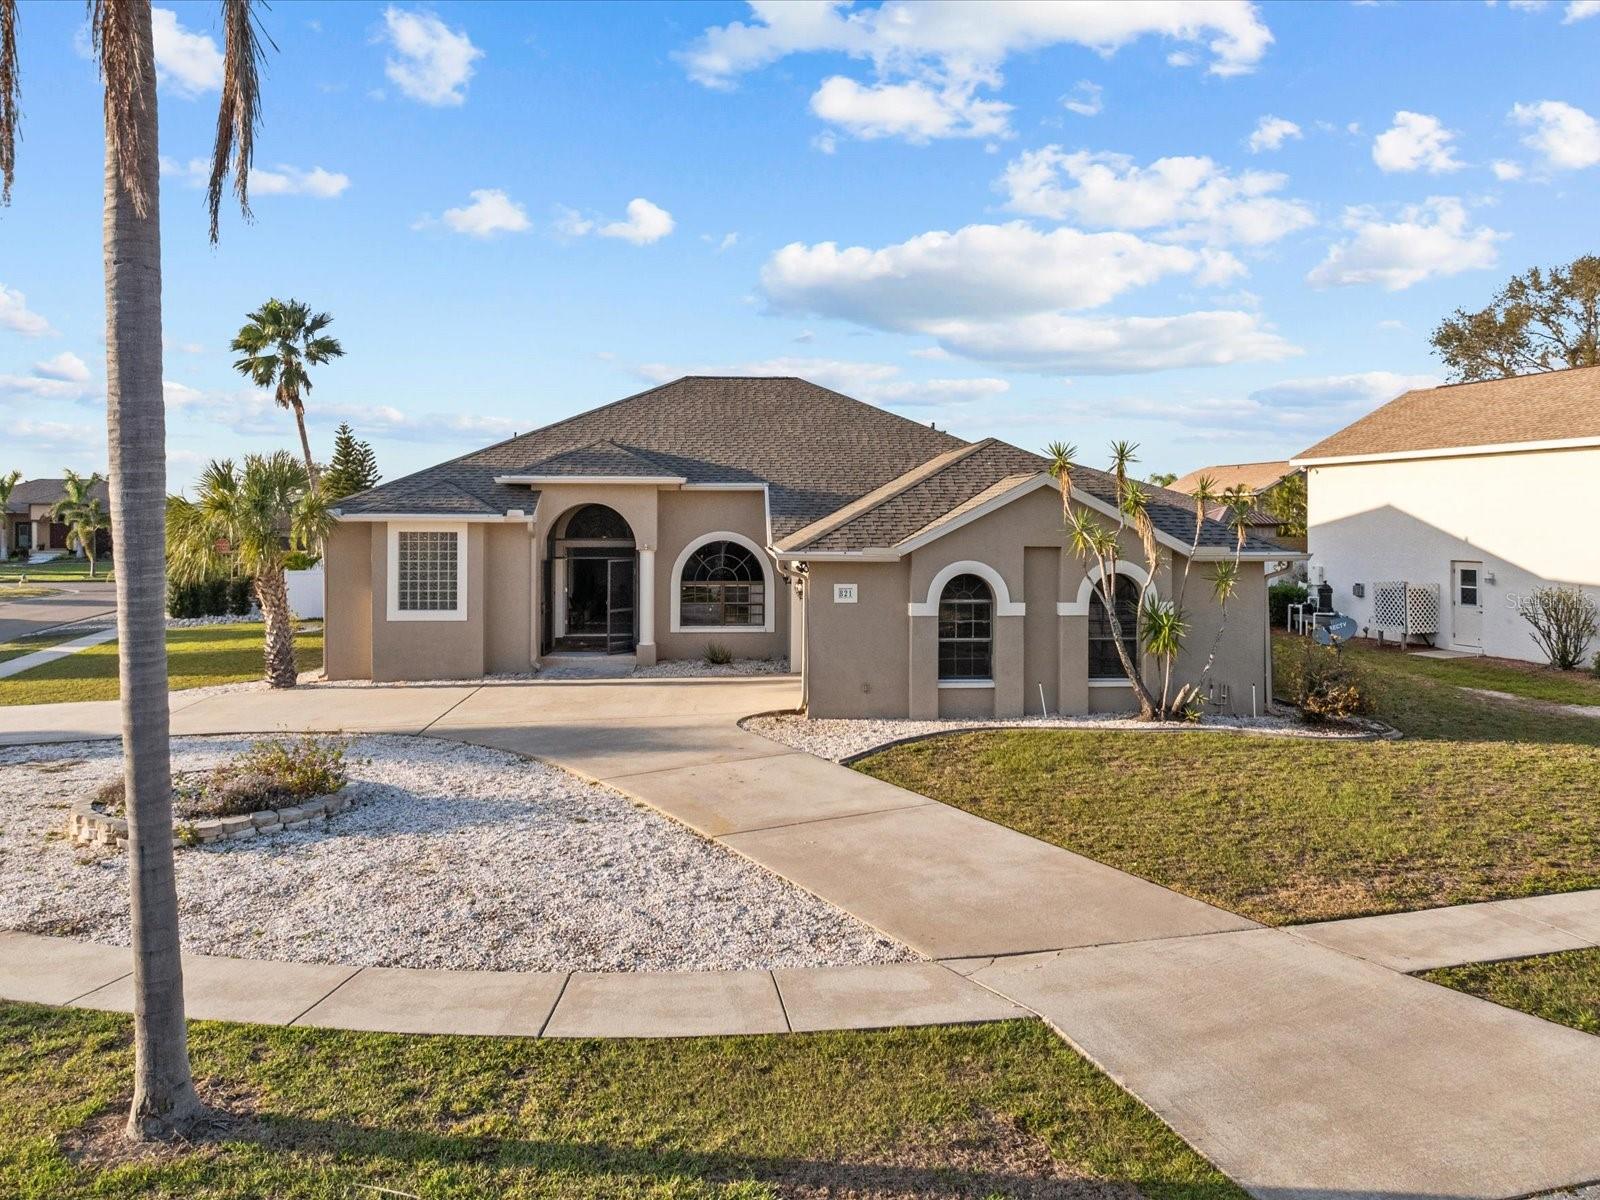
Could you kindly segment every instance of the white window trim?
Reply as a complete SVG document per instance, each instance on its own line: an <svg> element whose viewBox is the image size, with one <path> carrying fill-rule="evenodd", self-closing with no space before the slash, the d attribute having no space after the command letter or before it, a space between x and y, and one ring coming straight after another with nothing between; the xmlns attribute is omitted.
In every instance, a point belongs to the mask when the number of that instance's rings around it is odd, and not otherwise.
<svg viewBox="0 0 1600 1200"><path fill-rule="evenodd" d="M951 680L938 680L938 689L943 690L984 689L992 689L996 686L994 679L951 679Z"/></svg>
<svg viewBox="0 0 1600 1200"><path fill-rule="evenodd" d="M699 635L730 635L756 633L772 634L775 629L776 592L772 560L759 544L745 535L730 531L719 531L702 535L689 542L678 555L669 578L670 599L669 632ZM761 565L764 585L763 620L762 625L713 626L683 625L681 618L681 603L682 573L691 555L701 547L716 541L732 542L750 551Z"/></svg>
<svg viewBox="0 0 1600 1200"><path fill-rule="evenodd" d="M389 523L387 527L387 620L392 621L466 621L468 616L468 561L469 545L468 526L466 522L405 521ZM457 535L457 607L453 610L402 611L399 607L399 536L400 532L451 532Z"/></svg>
<svg viewBox="0 0 1600 1200"><path fill-rule="evenodd" d="M951 580L962 574L973 574L983 579L990 587L994 597L996 617L1020 617L1025 615L1025 603L1012 601L1004 579L997 570L987 564L973 560L962 560L947 565L936 574L931 582L925 602L909 602L908 615L912 617L937 617L940 598L945 587Z"/></svg>
<svg viewBox="0 0 1600 1200"><path fill-rule="evenodd" d="M1088 687L1092 689L1097 688L1111 688L1132 689L1132 682L1125 679L1088 679Z"/></svg>
<svg viewBox="0 0 1600 1200"><path fill-rule="evenodd" d="M1075 602L1058 602L1056 608L1058 616L1088 616L1095 586L1102 579L1103 573L1099 563L1091 565L1081 585ZM1145 567L1138 563L1118 560L1117 573L1131 578L1142 588L1149 584L1150 576ZM1158 590L1152 583L1149 587L1149 595L1160 599Z"/></svg>

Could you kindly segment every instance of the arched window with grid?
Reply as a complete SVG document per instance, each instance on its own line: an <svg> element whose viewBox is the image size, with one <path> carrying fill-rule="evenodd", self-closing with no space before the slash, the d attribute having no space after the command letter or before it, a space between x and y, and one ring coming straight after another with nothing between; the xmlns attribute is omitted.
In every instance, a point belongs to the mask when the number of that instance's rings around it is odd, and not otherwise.
<svg viewBox="0 0 1600 1200"><path fill-rule="evenodd" d="M950 580L941 592L938 611L939 677L940 681L989 680L992 676L994 602L989 585L976 574L961 574Z"/></svg>
<svg viewBox="0 0 1600 1200"><path fill-rule="evenodd" d="M685 561L680 581L680 624L684 627L716 627L763 626L766 618L765 578L763 569L755 554L747 548L731 541L713 541L697 548Z"/></svg>
<svg viewBox="0 0 1600 1200"><path fill-rule="evenodd" d="M1092 680L1124 680L1126 676L1117 652L1115 639L1098 584L1093 590L1090 605L1088 631L1088 677ZM1139 655L1137 636L1138 630L1139 585L1130 577L1120 573L1116 576L1114 593L1117 620L1122 632L1122 641L1130 659L1137 664Z"/></svg>

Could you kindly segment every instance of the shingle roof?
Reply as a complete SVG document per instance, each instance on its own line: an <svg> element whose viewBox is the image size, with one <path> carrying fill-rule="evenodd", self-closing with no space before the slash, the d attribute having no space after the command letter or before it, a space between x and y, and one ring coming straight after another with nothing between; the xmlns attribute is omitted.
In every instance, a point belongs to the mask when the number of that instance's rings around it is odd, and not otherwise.
<svg viewBox="0 0 1600 1200"><path fill-rule="evenodd" d="M5 510L9 512L26 512L29 506L35 504L53 504L65 496L65 478L42 478L19 481L15 486ZM109 486L104 480L93 485L89 491L90 497L98 499L109 508Z"/></svg>
<svg viewBox="0 0 1600 1200"><path fill-rule="evenodd" d="M1296 460L1303 460L1600 437L1600 367L1587 367L1409 391L1297 455Z"/></svg>
<svg viewBox="0 0 1600 1200"><path fill-rule="evenodd" d="M1288 460L1213 465L1190 472L1168 485L1170 490L1191 495L1202 477L1210 477L1219 492L1235 487L1244 487L1257 492L1267 489L1296 470Z"/></svg>
<svg viewBox="0 0 1600 1200"><path fill-rule="evenodd" d="M530 465L522 474L538 476L551 476L631 478L673 475L672 471L657 461L608 439L577 449L563 452Z"/></svg>
<svg viewBox="0 0 1600 1200"><path fill-rule="evenodd" d="M796 378L696 377L676 380L340 501L343 513L442 512L437 497L445 484L470 494L496 513L530 507L527 488L494 484L495 475L544 473L537 465L606 440L692 482L767 482L774 536L785 535L829 513L933 457L966 444L954 436Z"/></svg>

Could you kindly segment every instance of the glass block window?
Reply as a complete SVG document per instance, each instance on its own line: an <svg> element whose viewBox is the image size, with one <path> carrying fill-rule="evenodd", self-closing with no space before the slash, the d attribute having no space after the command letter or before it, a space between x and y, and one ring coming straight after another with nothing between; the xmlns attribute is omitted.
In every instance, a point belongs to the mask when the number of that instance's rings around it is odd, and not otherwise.
<svg viewBox="0 0 1600 1200"><path fill-rule="evenodd" d="M687 627L765 626L765 579L763 569L755 554L735 542L716 541L705 544L693 552L685 563L680 582L680 626Z"/></svg>
<svg viewBox="0 0 1600 1200"><path fill-rule="evenodd" d="M987 680L992 678L993 620L993 599L988 584L975 574L961 574L947 583L940 596L938 615L939 680Z"/></svg>
<svg viewBox="0 0 1600 1200"><path fill-rule="evenodd" d="M1126 679L1125 674L1116 650L1116 642L1098 586L1093 589L1090 605L1088 635L1088 678L1097 680ZM1116 616L1122 632L1122 642L1131 660L1138 662L1138 646L1137 642L1139 587L1130 577L1119 573L1116 578L1115 592Z"/></svg>
<svg viewBox="0 0 1600 1200"><path fill-rule="evenodd" d="M397 605L400 612L455 612L459 606L458 575L459 536L458 532L402 531L398 533Z"/></svg>

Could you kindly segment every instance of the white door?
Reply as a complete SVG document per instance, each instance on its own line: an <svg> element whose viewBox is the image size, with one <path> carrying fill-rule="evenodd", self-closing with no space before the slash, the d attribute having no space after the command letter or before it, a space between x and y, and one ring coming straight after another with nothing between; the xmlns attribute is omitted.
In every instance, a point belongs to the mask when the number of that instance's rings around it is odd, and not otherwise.
<svg viewBox="0 0 1600 1200"><path fill-rule="evenodd" d="M1481 651L1483 615L1482 598L1482 562L1456 561L1452 563L1452 643L1462 649Z"/></svg>

